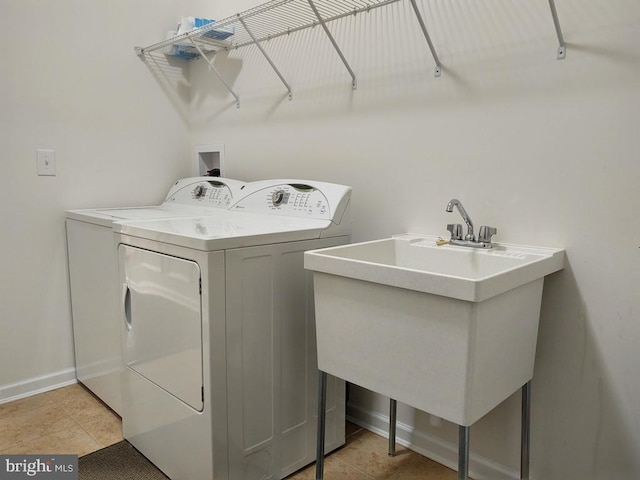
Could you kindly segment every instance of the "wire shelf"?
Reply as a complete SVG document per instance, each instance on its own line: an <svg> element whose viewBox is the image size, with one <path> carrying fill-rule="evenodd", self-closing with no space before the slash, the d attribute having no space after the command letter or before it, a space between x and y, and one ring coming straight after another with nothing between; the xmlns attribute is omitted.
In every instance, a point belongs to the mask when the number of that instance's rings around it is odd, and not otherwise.
<svg viewBox="0 0 640 480"><path fill-rule="evenodd" d="M266 41L319 25L322 27L352 79L352 88L357 89L356 76L330 31L327 24L343 18L402 1L403 0L272 0L245 11L145 47L135 47L136 53L141 56L176 45L191 48L208 63L213 72L235 98L238 108L240 104L239 97L216 69L208 55L215 51L237 49L251 45L256 45L288 91L289 99L293 98L291 87L271 59L261 44ZM442 67L435 48L429 34L416 0L409 0L436 66L433 74L437 77L441 76ZM555 5L555 0L548 0L559 44L557 59L565 59L566 49Z"/></svg>
<svg viewBox="0 0 640 480"><path fill-rule="evenodd" d="M163 41L144 47L136 48L138 54L146 54L175 44L189 44L192 39L207 49L236 49L316 26L322 22L329 23L339 19L395 3L402 0L316 0L312 2L305 0L273 0L248 10ZM233 28L234 33L230 40L217 40L206 35L211 31ZM315 6L321 18L319 19L311 5Z"/></svg>

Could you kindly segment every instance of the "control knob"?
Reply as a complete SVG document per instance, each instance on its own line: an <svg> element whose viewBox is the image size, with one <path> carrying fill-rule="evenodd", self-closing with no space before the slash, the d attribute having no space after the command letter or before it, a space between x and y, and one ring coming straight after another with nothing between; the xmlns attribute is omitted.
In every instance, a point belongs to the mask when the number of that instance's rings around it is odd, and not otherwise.
<svg viewBox="0 0 640 480"><path fill-rule="evenodd" d="M194 188L193 192L194 198L198 199L202 197L205 193L206 192L206 188L202 185L198 185Z"/></svg>
<svg viewBox="0 0 640 480"><path fill-rule="evenodd" d="M279 206L283 201L285 197L285 191L283 190L278 190L274 192L273 193L271 197L272 204L275 206Z"/></svg>

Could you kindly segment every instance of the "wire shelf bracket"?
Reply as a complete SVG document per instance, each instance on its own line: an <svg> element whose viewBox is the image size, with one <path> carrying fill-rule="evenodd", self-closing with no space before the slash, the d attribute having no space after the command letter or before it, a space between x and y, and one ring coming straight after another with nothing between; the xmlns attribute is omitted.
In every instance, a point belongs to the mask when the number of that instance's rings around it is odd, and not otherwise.
<svg viewBox="0 0 640 480"><path fill-rule="evenodd" d="M241 15L237 14L238 21L242 24L247 33L265 58L271 67L277 75L288 91L288 96L289 100L293 99L292 91L290 86L274 63L262 46L260 42L254 35L247 25L245 21Z"/></svg>
<svg viewBox="0 0 640 480"><path fill-rule="evenodd" d="M201 57L206 61L210 68L214 73L222 84L223 84L236 100L236 108L240 108L240 101L239 97L225 80L219 72L215 67L213 63L202 50L198 44L193 40L190 36L189 39L198 52Z"/></svg>
<svg viewBox="0 0 640 480"><path fill-rule="evenodd" d="M308 0L309 5L317 18L319 23L322 27L332 44L337 53L350 75L352 79L352 89L357 89L357 81L356 76L342 52L336 41L331 33L313 1L314 0Z"/></svg>
<svg viewBox="0 0 640 480"><path fill-rule="evenodd" d="M429 34L427 29L423 18L419 10L415 0L410 0L410 1L419 24L427 43L436 65L434 72L434 77L440 77L442 72L442 66L436 51Z"/></svg>
<svg viewBox="0 0 640 480"><path fill-rule="evenodd" d="M566 58L566 45L563 36L557 12L554 0L549 0L549 4L555 28L558 39L559 45L557 52L557 59L561 60Z"/></svg>

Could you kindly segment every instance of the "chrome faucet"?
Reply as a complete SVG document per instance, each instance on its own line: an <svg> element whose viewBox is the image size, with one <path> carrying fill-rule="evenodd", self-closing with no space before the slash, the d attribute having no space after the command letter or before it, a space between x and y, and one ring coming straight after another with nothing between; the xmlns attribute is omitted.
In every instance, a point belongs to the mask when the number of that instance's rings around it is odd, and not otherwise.
<svg viewBox="0 0 640 480"><path fill-rule="evenodd" d="M455 206L459 212L467 226L467 233L464 239L473 241L475 239L474 234L474 230L473 223L471 219L462 205L462 203L457 199L453 199L448 202L446 209L447 213L452 213Z"/></svg>
<svg viewBox="0 0 640 480"><path fill-rule="evenodd" d="M475 238L473 222L464 208L461 202L457 199L452 199L447 203L446 211L452 213L455 207L457 208L467 226L467 234L463 237L461 224L448 224L447 228L451 233L450 244L475 248L492 248L491 237L498 232L495 227L481 226L479 231L478 238Z"/></svg>

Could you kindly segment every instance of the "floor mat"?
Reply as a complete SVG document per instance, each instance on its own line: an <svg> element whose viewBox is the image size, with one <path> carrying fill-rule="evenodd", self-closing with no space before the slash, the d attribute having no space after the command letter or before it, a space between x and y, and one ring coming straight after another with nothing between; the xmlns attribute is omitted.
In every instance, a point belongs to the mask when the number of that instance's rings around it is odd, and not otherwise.
<svg viewBox="0 0 640 480"><path fill-rule="evenodd" d="M79 480L167 480L168 478L129 443L125 440L79 458Z"/></svg>

